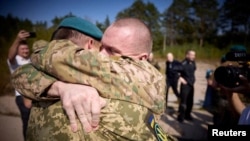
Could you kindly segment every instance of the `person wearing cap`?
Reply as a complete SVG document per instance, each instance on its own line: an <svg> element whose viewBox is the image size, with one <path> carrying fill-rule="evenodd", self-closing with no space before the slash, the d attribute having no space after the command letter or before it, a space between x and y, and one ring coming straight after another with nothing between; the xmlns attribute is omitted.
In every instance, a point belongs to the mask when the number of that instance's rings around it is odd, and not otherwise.
<svg viewBox="0 0 250 141"><path fill-rule="evenodd" d="M241 85L234 87L228 88L230 87L223 86L222 84L218 84L218 86L223 94L226 96L231 109L231 113L233 111L235 115L235 111L236 113L236 118L234 118L234 125L238 124L239 125L250 125L250 106L247 106L248 102L247 104L246 99L249 99L248 94L249 96L250 89L250 85L249 81L246 76L240 75L238 76L241 82ZM242 45L234 45L230 48L229 52L247 52L246 47ZM238 65L233 62L226 62L230 59L226 57L228 56L226 54L224 57L225 65L223 66L228 66L228 65L232 66L233 65ZM231 115L230 119L232 117Z"/></svg>
<svg viewBox="0 0 250 141"><path fill-rule="evenodd" d="M85 84L95 87L100 92L101 96L108 98L108 104L102 111L102 120L98 130L95 131L88 134L80 132L80 133L84 134L87 139L94 139L105 140L109 139L114 140L119 140L123 139L132 140L132 139L139 140L156 140L156 138L147 126L149 126L145 122L146 115L152 112L157 115L163 112L164 106L164 86L164 81L162 75L146 61L149 53L152 47L152 42L151 37L146 26L137 20L133 19L127 19L123 20L120 20L111 25L105 32L102 42L101 52L100 54L80 49L78 46L64 47L70 44L70 42L62 43L60 47L58 48L54 46L45 48L46 52L42 56L37 62L32 62L39 70L43 70L55 77L63 77L62 80L66 82ZM126 44L131 45L136 45L139 47L147 46L147 49L140 49L138 50L132 46L124 46L121 41L124 37L122 33L126 30L127 35L135 36L135 29L141 31L143 38L137 41L141 44L128 44L132 41L128 38ZM144 76L138 75L141 70L146 75L154 75L155 77L151 83L143 84L142 82L151 80ZM135 63L143 68L151 70L150 74L137 68L138 73L133 72L130 67L136 69L133 65ZM95 77L100 77L96 80L92 78L90 82L85 80L82 78L87 78L89 74L82 74L82 72L88 72ZM80 70L73 70L74 74L67 72L60 68L71 67L79 69ZM139 29L135 28L131 32L127 32L132 23L132 27L140 27ZM142 53L136 53L130 52L132 48ZM108 57L102 56L105 54L112 56L110 62ZM144 37L146 33L148 40L141 42ZM63 55L67 58L60 59L58 55ZM87 60L81 60L81 56L86 56ZM61 53L58 53L60 49L65 51ZM49 62L50 58L54 58L52 62ZM75 137L73 132L70 137ZM110 63L111 61L112 71L110 69ZM115 126L114 122L119 125L120 126ZM163 138L166 138L165 134L163 133ZM128 68L126 62L130 64ZM117 114L112 114L115 110ZM110 71L115 73L108 74ZM71 58L77 59L75 61L71 59ZM77 67L72 67L75 65L79 65ZM80 74L76 71L82 71ZM136 109L140 110L134 113ZM104 71L102 74L99 70ZM125 50L121 50L123 46ZM56 104L59 108L60 104ZM158 89L153 87L158 86ZM77 63L78 59L80 62ZM119 39L118 37L123 37ZM118 46L119 48L114 48Z"/></svg>
<svg viewBox="0 0 250 141"><path fill-rule="evenodd" d="M220 90L218 85L214 78L214 72L215 70L210 69L209 71L208 69L206 76L207 82L207 86L205 98L203 105L204 110L205 109L213 115L213 125L219 126L223 126L236 125L237 123L237 117L229 102L228 101L227 96L221 91ZM223 55L220 60L220 64L224 66L227 62L228 63L225 57L225 55Z"/></svg>
<svg viewBox="0 0 250 141"><path fill-rule="evenodd" d="M56 31L53 33L52 40L48 45L52 44L59 40L64 39L70 39L70 41L74 42L74 46L76 44L84 48L89 49L99 50L100 44L100 40L102 36L102 33L99 28L98 28L91 23L77 17L69 17L71 18L67 18L61 22ZM31 99L32 99L36 100L34 103L35 105L38 103L37 100L36 98L41 96L40 100L41 99L51 100L51 101L60 99L58 98L60 97L51 97L53 98L48 97L48 98L43 96L43 94L46 94L45 89L41 89L43 88L47 88L48 87L56 81L56 79L52 77L49 78L51 79L46 79L49 77L42 77L47 75L46 74L42 72L34 72L31 65L27 65L23 65L25 66L20 68L24 73L18 76L21 76L19 77L20 83L16 85L23 87L21 86L25 84L26 89L22 89L24 90L22 92L26 93L30 88L34 93L26 95L25 96ZM97 92L93 90L92 89L91 97L89 96L85 98L88 99L84 101L88 101L92 100L96 102L94 106L98 108L102 107L104 106L98 106L99 102L99 96ZM33 54L38 54L44 46L45 42L41 44L41 40L37 45L35 41L34 46L34 53L30 56L34 60L38 60L39 58L35 55ZM31 85L27 85L30 83L23 79L26 79L28 73L30 73L30 78L39 81L40 84L36 83L35 83ZM39 112L32 112L36 108L33 108L31 112L31 119L34 119L35 115ZM80 118L84 125L86 126L88 122L83 120ZM74 112L71 108L69 112L70 112L73 111L71 114L68 114L71 116L75 114ZM75 120L72 123L72 128L76 128L76 123L73 123ZM90 91L86 85L84 90L88 92L89 91ZM67 99L67 103L72 102L74 104L70 99ZM60 44L53 44L56 46L60 46ZM20 91L20 87L17 87L17 90ZM67 113L67 108L64 108ZM71 93L67 91L66 91L65 93ZM86 116L82 117L86 119ZM27 88L26 86L28 86L28 90ZM23 83L26 82L28 83ZM77 92L80 93L82 92Z"/></svg>

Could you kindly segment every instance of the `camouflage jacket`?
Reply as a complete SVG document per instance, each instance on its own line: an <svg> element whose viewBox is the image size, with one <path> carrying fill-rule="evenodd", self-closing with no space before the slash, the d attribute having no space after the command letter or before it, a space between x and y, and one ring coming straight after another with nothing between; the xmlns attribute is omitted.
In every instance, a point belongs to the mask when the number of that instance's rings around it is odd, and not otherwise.
<svg viewBox="0 0 250 141"><path fill-rule="evenodd" d="M56 79L49 79L49 77L43 74L49 74L57 79L65 82L83 84L89 85L96 88L102 97L123 100L147 107L149 109L154 113L159 114L163 112L165 105L165 82L162 74L146 61L137 61L127 57L111 57L111 58L103 56L99 53L90 51L79 47L70 41L68 40L57 40L53 41L41 51L36 53L32 54L31 58L32 64L43 73L40 73L29 65L19 68L13 75L12 81L15 88L25 95L28 91L32 92L26 97L35 98L32 94L33 90L38 96L50 85L47 83L53 83Z"/></svg>
<svg viewBox="0 0 250 141"><path fill-rule="evenodd" d="M69 121L63 110L60 100L51 105L45 102L35 102L32 108L27 135L28 140L104 140L156 140L157 137L161 140L175 140L171 136L167 136L160 128L155 126L154 122L148 123L148 116L150 113L148 109L159 115L163 111L165 102L164 98L165 90L165 85L162 75L151 65L145 61L136 61L126 57L113 57L109 58L102 56L98 53L84 50L69 41L61 40L63 41L53 41L39 53L33 54L31 58L33 65L37 68L34 68L31 64L20 67L13 75L13 83L16 88L27 96L34 99L41 101L50 99L54 100L54 98L43 97L42 94L48 86L57 80L57 79L72 83L77 83L90 85L96 88L102 96L109 99L108 104L101 111L101 120L99 129L93 133L87 134L82 130L81 125L77 133L70 132ZM157 131L158 133L151 134ZM33 91L36 95L32 94Z"/></svg>

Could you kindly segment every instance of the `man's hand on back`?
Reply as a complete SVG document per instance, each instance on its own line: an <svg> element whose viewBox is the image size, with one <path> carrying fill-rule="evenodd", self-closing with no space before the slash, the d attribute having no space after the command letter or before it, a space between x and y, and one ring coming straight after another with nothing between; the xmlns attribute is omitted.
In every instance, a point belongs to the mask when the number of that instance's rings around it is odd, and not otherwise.
<svg viewBox="0 0 250 141"><path fill-rule="evenodd" d="M99 124L100 118L100 110L106 105L106 101L101 97L99 95L96 89L92 87L84 85L76 84L64 83L60 81L58 81L53 84L48 92L48 96L53 96L51 97L59 96L62 102L62 105L67 114L69 118L72 131L75 132L78 130L76 119L76 115L78 117L83 127L86 132L90 132L97 129Z"/></svg>

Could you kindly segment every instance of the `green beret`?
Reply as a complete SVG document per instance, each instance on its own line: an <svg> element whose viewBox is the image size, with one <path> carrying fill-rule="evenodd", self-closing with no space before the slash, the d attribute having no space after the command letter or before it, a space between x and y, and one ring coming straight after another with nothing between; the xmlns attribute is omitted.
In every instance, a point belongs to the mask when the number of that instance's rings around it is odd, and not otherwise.
<svg viewBox="0 0 250 141"><path fill-rule="evenodd" d="M103 34L101 30L95 25L88 21L78 17L68 17L66 18L59 24L58 28L64 27L69 28L71 28L80 32L91 37L100 41L102 37Z"/></svg>
<svg viewBox="0 0 250 141"><path fill-rule="evenodd" d="M230 50L232 52L246 52L247 51L245 46L241 45L235 45L231 47Z"/></svg>

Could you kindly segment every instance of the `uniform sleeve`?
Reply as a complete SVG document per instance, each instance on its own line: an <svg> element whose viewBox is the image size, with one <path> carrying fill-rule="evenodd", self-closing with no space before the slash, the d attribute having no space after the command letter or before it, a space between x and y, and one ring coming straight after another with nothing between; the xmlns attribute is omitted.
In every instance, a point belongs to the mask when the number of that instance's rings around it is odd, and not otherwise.
<svg viewBox="0 0 250 141"><path fill-rule="evenodd" d="M49 74L59 80L70 83L88 85L96 88L101 96L107 98L118 99L127 101L148 107L149 109L158 114L163 112L165 103L164 96L163 98L165 87L165 82L160 72L147 62L141 62L129 61L129 59L122 59L122 61L118 59L117 61L111 60L107 57L103 56L98 53L83 49L77 46L70 41L60 40L52 42L38 54L34 54L31 58L32 64L39 70Z"/></svg>
<svg viewBox="0 0 250 141"><path fill-rule="evenodd" d="M15 89L24 96L30 98L30 99L39 101L46 100L55 100L59 98L54 98L42 97L42 94L56 81L58 81L56 79L36 69L30 64L26 64L26 65L21 66L18 68L13 72L11 81Z"/></svg>
<svg viewBox="0 0 250 141"><path fill-rule="evenodd" d="M98 83L98 81L104 81L104 83L110 83L110 67L109 58L102 56L96 52L92 52L81 48L69 41L63 40L53 42L48 46L40 53L38 55L34 55L31 59L33 65L38 69L47 73L51 75L59 80L70 83L75 83L79 84L92 85L92 87L94 83Z"/></svg>

